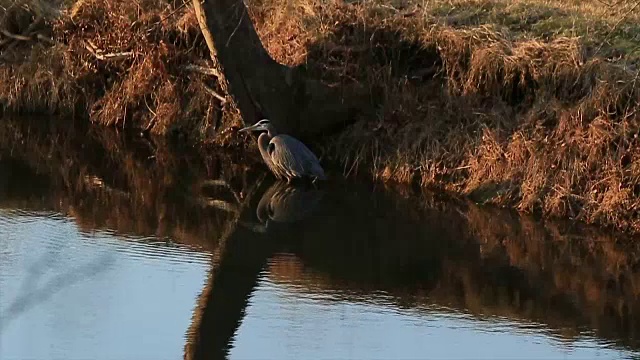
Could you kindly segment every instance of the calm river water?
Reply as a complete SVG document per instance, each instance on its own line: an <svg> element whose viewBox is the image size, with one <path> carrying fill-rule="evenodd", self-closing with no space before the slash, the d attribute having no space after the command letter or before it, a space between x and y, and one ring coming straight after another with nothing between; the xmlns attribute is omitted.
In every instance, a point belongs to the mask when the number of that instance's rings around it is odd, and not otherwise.
<svg viewBox="0 0 640 360"><path fill-rule="evenodd" d="M637 242L589 229L576 229L567 224L541 223L506 212L462 202L451 203L430 195L407 194L337 180L318 189L294 187L275 182L261 169L223 156L208 160L159 146L93 135L51 137L21 129L0 130L0 255L0 359L285 359L540 358L637 358L640 354L640 249Z"/></svg>

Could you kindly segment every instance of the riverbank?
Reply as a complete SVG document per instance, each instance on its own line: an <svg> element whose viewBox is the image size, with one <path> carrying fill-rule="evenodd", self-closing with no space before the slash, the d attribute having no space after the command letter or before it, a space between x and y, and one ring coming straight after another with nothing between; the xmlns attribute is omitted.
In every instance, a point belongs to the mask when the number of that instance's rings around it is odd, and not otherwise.
<svg viewBox="0 0 640 360"><path fill-rule="evenodd" d="M505 206L550 217L565 217L636 233L640 231L640 154L639 129L640 86L636 86L640 53L640 17L636 1L622 1L611 7L594 0L577 3L525 1L365 2L262 1L247 1L250 15L267 50L278 61L288 65L306 64L309 75L341 88L355 83L371 90L371 104L355 123L328 139L319 139L314 145L325 161L340 163L345 174L366 173L385 182L410 183L466 195L479 202ZM109 126L137 128L158 135L183 134L193 142L213 146L240 146L248 143L232 130L242 123L206 62L208 54L190 3L150 1L135 3L88 0L62 6L64 12L9 9L20 15L4 16L0 27L25 39L3 38L0 77L0 101L7 110L26 112L51 112L87 117L93 122Z"/></svg>

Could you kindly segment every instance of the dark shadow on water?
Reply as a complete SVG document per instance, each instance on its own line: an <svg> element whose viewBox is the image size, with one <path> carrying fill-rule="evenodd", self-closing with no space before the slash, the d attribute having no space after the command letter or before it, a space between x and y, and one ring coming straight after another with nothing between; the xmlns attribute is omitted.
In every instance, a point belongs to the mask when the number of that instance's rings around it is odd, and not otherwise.
<svg viewBox="0 0 640 360"><path fill-rule="evenodd" d="M570 343L590 332L611 346L637 351L640 347L640 241L588 228L576 228L570 224L538 221L500 210L480 207L470 203L446 201L435 195L377 189L375 185L336 180L318 187L292 187L272 180L262 166L240 155L220 151L216 156L186 149L177 150L161 142L149 143L108 133L38 130L21 123L4 121L0 126L0 208L55 211L72 218L84 232L104 228L119 234L164 238L212 253L213 260L208 280L194 306L192 322L186 333L185 359L226 358L254 292L263 278L309 293L327 293L352 302L379 302L386 306L424 311L432 305L465 312L482 322L497 316L522 324L539 323L545 331Z"/></svg>

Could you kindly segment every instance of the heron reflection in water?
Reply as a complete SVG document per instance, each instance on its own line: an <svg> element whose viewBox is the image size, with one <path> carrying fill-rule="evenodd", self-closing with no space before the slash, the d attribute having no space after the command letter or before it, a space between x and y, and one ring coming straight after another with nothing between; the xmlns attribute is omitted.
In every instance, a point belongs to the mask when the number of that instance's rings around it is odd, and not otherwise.
<svg viewBox="0 0 640 360"><path fill-rule="evenodd" d="M318 180L326 180L326 177L318 159L312 151L304 144L297 139L289 135L283 134L278 134L275 128L268 119L262 119L255 124L239 130L240 132L251 131L266 131L258 136L258 147L264 161L274 175L279 179L285 179L289 184L295 179L310 179L314 183Z"/></svg>
<svg viewBox="0 0 640 360"><path fill-rule="evenodd" d="M273 223L293 223L302 220L311 214L318 206L324 194L324 191L308 186L301 185L293 186L284 181L277 181L266 190L257 205L256 214L260 224L243 224L248 227L250 227L253 231L265 233Z"/></svg>

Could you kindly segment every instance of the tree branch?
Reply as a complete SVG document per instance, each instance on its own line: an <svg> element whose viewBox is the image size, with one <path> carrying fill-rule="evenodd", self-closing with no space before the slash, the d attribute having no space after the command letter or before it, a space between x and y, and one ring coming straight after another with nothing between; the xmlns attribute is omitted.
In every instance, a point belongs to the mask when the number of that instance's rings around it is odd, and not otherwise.
<svg viewBox="0 0 640 360"><path fill-rule="evenodd" d="M202 84L203 87L206 92L213 96L221 102L223 106L226 102L226 98L218 93L217 92L206 85L204 84Z"/></svg>
<svg viewBox="0 0 640 360"><path fill-rule="evenodd" d="M222 78L222 76L219 71L213 68L210 68L192 64L190 64L182 67L182 69L189 71L194 72L200 73L206 75L214 76L218 78Z"/></svg>

